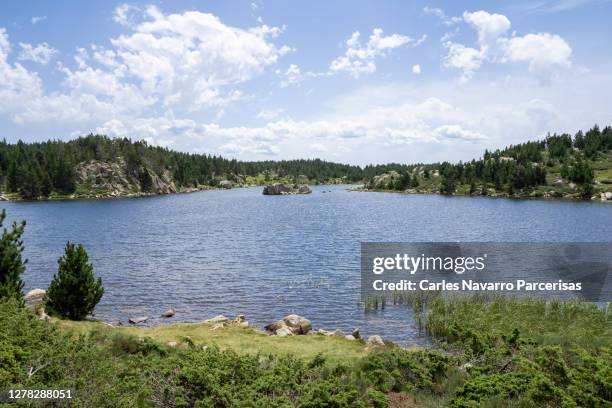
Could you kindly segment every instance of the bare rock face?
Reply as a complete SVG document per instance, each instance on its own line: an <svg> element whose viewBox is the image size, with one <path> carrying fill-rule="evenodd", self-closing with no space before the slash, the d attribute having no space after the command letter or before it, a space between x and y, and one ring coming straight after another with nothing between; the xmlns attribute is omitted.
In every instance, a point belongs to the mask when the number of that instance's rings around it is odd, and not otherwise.
<svg viewBox="0 0 612 408"><path fill-rule="evenodd" d="M309 186L304 184L298 185L277 183L263 187L263 195L278 195L301 194L308 194L312 192Z"/></svg>
<svg viewBox="0 0 612 408"><path fill-rule="evenodd" d="M375 176L370 183L366 184L366 187L370 189L392 189L396 181L400 180L401 176L398 172L394 171L390 171L390 172Z"/></svg>
<svg viewBox="0 0 612 408"><path fill-rule="evenodd" d="M170 171L166 169L160 175L149 168L144 166L139 169L129 169L127 164L123 158L118 158L112 162L103 162L95 160L79 163L76 168L77 183L86 186L90 190L93 195L105 197L112 197L133 195L156 194L166 194L178 192ZM139 176L148 176L150 184L145 192L143 190Z"/></svg>

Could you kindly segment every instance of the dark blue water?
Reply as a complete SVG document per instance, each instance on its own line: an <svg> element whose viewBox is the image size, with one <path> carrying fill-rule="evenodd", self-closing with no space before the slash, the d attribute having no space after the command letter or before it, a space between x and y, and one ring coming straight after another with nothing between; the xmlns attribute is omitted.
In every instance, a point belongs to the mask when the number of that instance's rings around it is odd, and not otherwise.
<svg viewBox="0 0 612 408"><path fill-rule="evenodd" d="M260 187L144 198L90 201L0 203L11 219L26 219L28 223L24 239L29 260L26 276L27 288L46 288L57 268L57 261L67 240L84 244L97 274L103 278L106 293L96 310L96 318L115 323L136 315L156 316L172 306L178 311L173 321L198 321L221 313L231 317L241 313L260 327L290 313L298 313L312 320L315 328L350 330L358 325L364 334L379 334L405 344L417 344L426 341L415 329L410 310L398 308L366 313L359 306L359 258L361 241L610 241L612 226L612 206L598 203L517 200L380 193L344 192L345 186L320 186L311 195L263 196ZM156 317L150 324L161 323Z"/></svg>

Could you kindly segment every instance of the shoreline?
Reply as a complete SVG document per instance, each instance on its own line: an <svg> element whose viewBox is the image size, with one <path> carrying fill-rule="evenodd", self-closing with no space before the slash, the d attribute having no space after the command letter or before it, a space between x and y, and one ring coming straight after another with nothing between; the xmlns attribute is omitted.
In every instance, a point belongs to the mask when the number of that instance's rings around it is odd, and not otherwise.
<svg viewBox="0 0 612 408"><path fill-rule="evenodd" d="M65 195L34 199L24 199L18 196L17 193L10 193L0 192L0 202L48 202L71 201L92 201L103 200L126 199L143 198L184 194L203 192L208 192L246 188L263 187L267 184L259 185L245 185L228 188L222 187L215 187L209 186L197 188L190 188L175 192L161 193L134 193L119 195L110 195L96 194L75 196L74 194L70 195ZM306 184L310 186L353 185L360 185L361 183L320 183L316 184ZM345 189L348 191L352 189Z"/></svg>
<svg viewBox="0 0 612 408"><path fill-rule="evenodd" d="M456 193L449 195L431 191L404 191L384 189L352 188L346 189L347 192L367 193L390 193L410 195L433 195L451 197L476 198L502 199L515 200L521 200L534 201L538 200L545 201L580 202L584 202L608 204L612 204L612 200L606 200L598 198L582 199L576 197L552 196L539 196L517 195L511 196L506 194L494 195L475 195Z"/></svg>

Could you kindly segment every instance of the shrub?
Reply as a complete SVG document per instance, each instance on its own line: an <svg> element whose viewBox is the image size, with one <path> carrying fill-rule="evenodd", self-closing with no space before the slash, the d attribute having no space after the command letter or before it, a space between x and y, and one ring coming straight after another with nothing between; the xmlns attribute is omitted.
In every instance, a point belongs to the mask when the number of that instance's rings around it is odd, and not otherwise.
<svg viewBox="0 0 612 408"><path fill-rule="evenodd" d="M0 241L0 298L13 297L22 301L23 295L22 291L24 284L21 278L21 274L25 271L25 267L27 260L22 259L22 253L24 249L23 243L21 239L26 224L24 220L19 224L13 223L11 232L4 227ZM6 217L6 211L2 210L0 214L0 229Z"/></svg>
<svg viewBox="0 0 612 408"><path fill-rule="evenodd" d="M45 303L50 312L75 320L82 320L94 311L95 307L103 295L104 291L101 278L95 279L93 273L93 267L88 261L88 256L83 246L67 242L65 249L65 254L58 259L59 268L48 289Z"/></svg>

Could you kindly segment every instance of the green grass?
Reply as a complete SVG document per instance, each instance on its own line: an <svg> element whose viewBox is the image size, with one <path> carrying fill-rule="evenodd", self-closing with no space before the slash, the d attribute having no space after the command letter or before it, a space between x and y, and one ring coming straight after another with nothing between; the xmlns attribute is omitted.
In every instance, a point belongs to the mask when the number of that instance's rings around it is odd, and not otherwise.
<svg viewBox="0 0 612 408"><path fill-rule="evenodd" d="M567 346L576 345L586 349L595 349L599 347L612 347L612 309L609 305L601 309L593 303L577 300L547 300L519 297L507 297L500 295L489 296L475 295L473 296L453 296L446 298L439 297L430 301L425 308L421 317L421 325L424 330L436 337L452 341L458 340L462 333L471 332L500 337L509 335L516 328L523 336L538 344Z"/></svg>
<svg viewBox="0 0 612 408"><path fill-rule="evenodd" d="M311 359L320 354L324 355L327 361L332 364L353 362L367 354L364 343L360 341L347 340L341 337L317 335L295 336L281 337L268 335L257 331L252 327L245 328L235 324L229 324L221 329L213 330L211 324L203 323L180 323L150 327L112 327L99 322L87 321L78 322L54 319L53 321L65 332L77 335L95 332L99 335L110 336L121 333L141 338L149 337L163 344L173 341L181 342L188 336L195 345L216 345L222 350L232 350L239 353L252 354L291 354L298 358Z"/></svg>

